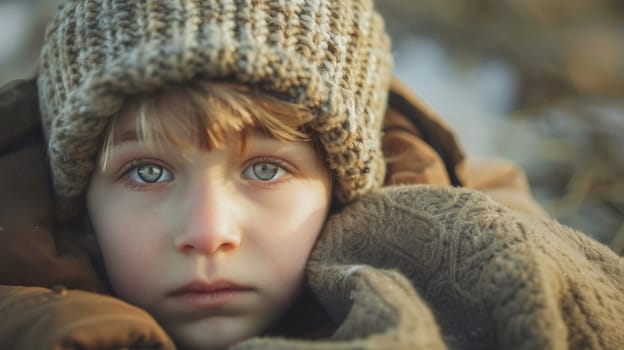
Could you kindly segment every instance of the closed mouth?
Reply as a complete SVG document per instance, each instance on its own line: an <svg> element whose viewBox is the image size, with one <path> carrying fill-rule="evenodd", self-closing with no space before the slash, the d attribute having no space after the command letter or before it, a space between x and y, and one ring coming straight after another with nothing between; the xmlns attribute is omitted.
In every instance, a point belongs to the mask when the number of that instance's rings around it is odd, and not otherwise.
<svg viewBox="0 0 624 350"><path fill-rule="evenodd" d="M189 304L195 307L204 308L215 308L232 302L237 298L255 290L255 289L247 286L243 286L236 283L224 280L221 280L209 283L199 281L194 281L183 286L169 293L168 296L185 304Z"/></svg>

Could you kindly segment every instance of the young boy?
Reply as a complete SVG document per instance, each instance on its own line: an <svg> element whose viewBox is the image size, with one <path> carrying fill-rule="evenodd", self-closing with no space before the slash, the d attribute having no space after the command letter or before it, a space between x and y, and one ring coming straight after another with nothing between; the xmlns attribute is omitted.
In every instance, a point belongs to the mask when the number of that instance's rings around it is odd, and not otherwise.
<svg viewBox="0 0 624 350"><path fill-rule="evenodd" d="M65 3L47 33L38 80L39 100L59 218L65 223L85 222L77 238L92 237L96 243L92 256L114 297L54 287L0 286L0 316L13 318L0 326L0 346L15 349L55 348L312 349L577 348L616 349L622 346L624 262L610 251L578 233L544 219L526 216L497 204L481 194L447 185L458 184L454 160L423 152L421 164L445 164L446 173L435 181L410 174L411 161L398 162L389 149L389 177L381 150L382 122L386 123L384 139L398 145L418 122L395 122L392 112L415 116L423 112L393 88L387 105L391 71L390 48L379 17L369 0L314 1L78 0ZM378 189L384 181L391 184L410 182L439 183L447 186L396 186ZM58 242L71 241L59 225ZM28 264L11 263L28 272Z"/></svg>
<svg viewBox="0 0 624 350"><path fill-rule="evenodd" d="M70 1L62 8L47 33L39 79L41 105L55 189L63 218L85 214L95 237L113 295L149 311L182 348L218 348L264 333L293 303L302 290L306 261L332 205L340 205L380 185L385 172L380 147L380 130L391 73L391 56L381 20L370 1L159 1Z"/></svg>

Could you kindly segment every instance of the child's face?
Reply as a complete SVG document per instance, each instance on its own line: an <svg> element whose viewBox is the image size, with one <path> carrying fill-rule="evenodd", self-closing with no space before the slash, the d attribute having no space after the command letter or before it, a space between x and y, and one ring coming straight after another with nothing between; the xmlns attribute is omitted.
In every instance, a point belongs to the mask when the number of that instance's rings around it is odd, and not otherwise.
<svg viewBox="0 0 624 350"><path fill-rule="evenodd" d="M220 347L260 334L291 304L302 286L307 258L327 215L331 194L330 177L311 143L278 141L258 133L250 133L245 150L241 155L240 137L233 137L225 148L208 151L193 150L183 153L177 148L166 144L160 149L151 147L133 137L134 117L124 116L118 121L116 133L120 135L105 169L96 169L87 192L87 205L112 286L117 296L150 311L180 346L205 349Z"/></svg>

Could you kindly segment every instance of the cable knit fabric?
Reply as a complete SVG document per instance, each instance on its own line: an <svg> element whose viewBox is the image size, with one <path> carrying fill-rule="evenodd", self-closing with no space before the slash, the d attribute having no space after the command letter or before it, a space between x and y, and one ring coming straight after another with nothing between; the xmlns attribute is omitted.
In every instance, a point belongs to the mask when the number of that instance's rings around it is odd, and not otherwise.
<svg viewBox="0 0 624 350"><path fill-rule="evenodd" d="M380 148L380 129L390 81L392 61L389 40L383 29L383 22L370 0L204 0L86 0L66 2L47 30L38 81L40 92L41 113L48 142L53 181L62 217L75 214L77 201L84 193L100 146L98 142L110 116L119 110L127 95L155 90L169 83L186 81L199 76L206 79L229 79L258 87L263 91L288 101L304 104L316 117L309 125L325 149L328 165L335 175L338 200L346 202L380 185L384 177L384 164Z"/></svg>
<svg viewBox="0 0 624 350"><path fill-rule="evenodd" d="M359 339L358 349L377 349L382 339L389 349L439 349L440 335L449 349L621 349L624 345L624 260L606 247L577 231L549 219L525 215L500 205L487 196L471 190L434 185L388 187L362 197L340 213L330 218L310 258L309 266L310 286L340 325L341 339ZM394 299L403 284L398 280L392 288L389 281L380 286L372 276L383 276L398 270L419 293ZM415 314L420 304L413 301L418 295L433 311L440 332L429 326L427 313ZM375 331L363 336L359 328L374 327ZM368 281L366 288L356 288L358 279ZM374 296L382 299L373 304L369 302ZM387 294L382 289L395 291Z"/></svg>

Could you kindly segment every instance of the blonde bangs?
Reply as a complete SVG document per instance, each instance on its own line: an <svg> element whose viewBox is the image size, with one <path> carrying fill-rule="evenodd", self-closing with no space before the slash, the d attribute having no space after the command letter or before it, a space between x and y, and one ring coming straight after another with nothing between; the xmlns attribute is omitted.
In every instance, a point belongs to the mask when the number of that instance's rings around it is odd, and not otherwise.
<svg viewBox="0 0 624 350"><path fill-rule="evenodd" d="M104 136L102 152L100 158L102 169L106 167L119 132L119 119L123 116L129 115L135 118L136 139L159 149L165 144L171 144L179 148L183 152L190 149L211 150L225 147L232 136L240 136L242 153L245 149L249 131L257 131L279 140L294 142L310 142L312 139L303 126L313 118L312 114L302 106L284 101L255 91L244 85L220 82L194 82L189 84L173 86L154 94L135 96L129 99L120 112L111 119Z"/></svg>

